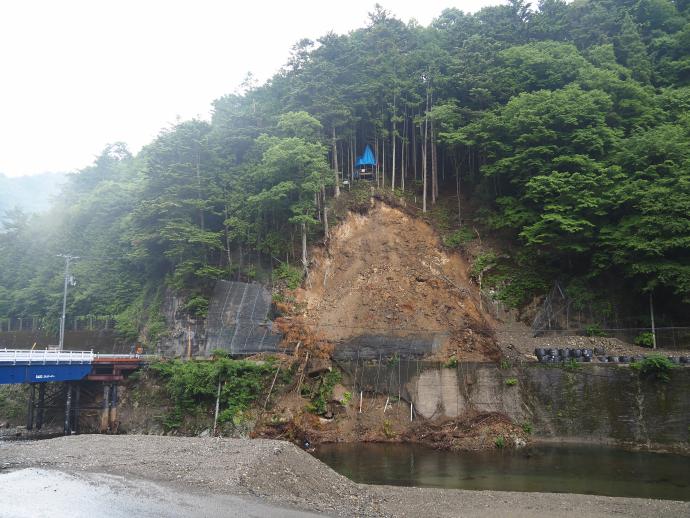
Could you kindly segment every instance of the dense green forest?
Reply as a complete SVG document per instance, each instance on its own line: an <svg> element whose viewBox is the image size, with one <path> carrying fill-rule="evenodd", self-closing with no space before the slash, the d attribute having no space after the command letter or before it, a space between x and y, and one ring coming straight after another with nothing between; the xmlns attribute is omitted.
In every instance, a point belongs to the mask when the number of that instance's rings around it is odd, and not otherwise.
<svg viewBox="0 0 690 518"><path fill-rule="evenodd" d="M298 41L287 64L262 86L247 80L244 91L214 100L212 120L187 120L167 129L134 157L122 144L109 145L92 165L69 177L68 185L50 213L31 217L16 211L5 214L0 241L0 316L57 314L61 296L63 262L55 254L68 252L82 257L74 266L78 284L69 300L72 314L117 314L119 330L133 337L148 317L144 307L158 304L163 285L186 295L190 312L202 314L209 289L218 278L253 278L255 268L243 258L251 251L301 268L303 239L321 239L325 230L325 210L351 183L355 158L370 143L379 160L374 184L418 201L421 211L432 211L441 197L458 195L454 229L466 224L464 211L471 209L471 221L511 245L502 285L517 305L544 291L558 278L578 292L622 286L625 298L643 301L651 290L673 306L690 302L690 2L686 0L543 0L533 8L523 0L512 0L506 5L485 8L474 14L446 9L427 27L401 21L377 5L365 26L346 35L327 34L317 41Z"/></svg>

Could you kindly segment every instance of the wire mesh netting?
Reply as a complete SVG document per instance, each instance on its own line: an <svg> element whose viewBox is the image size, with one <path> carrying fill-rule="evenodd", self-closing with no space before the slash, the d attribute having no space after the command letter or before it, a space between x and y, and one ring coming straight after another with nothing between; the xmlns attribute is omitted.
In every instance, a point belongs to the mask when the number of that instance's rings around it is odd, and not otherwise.
<svg viewBox="0 0 690 518"><path fill-rule="evenodd" d="M264 285L227 281L219 281L216 285L209 307L207 319L207 330L206 355L217 349L224 350L234 355L248 354L267 351L276 351L281 336L273 330L272 322L268 318L271 305L271 293Z"/></svg>
<svg viewBox="0 0 690 518"><path fill-rule="evenodd" d="M372 360L393 355L409 358L420 358L435 351L447 335L436 333L407 333L397 336L392 332L386 335L365 334L353 337L341 342L337 343L333 355L336 360Z"/></svg>
<svg viewBox="0 0 690 518"><path fill-rule="evenodd" d="M0 318L0 332L39 331L47 331L56 330L59 326L60 316L29 316L27 317L8 317ZM75 331L91 331L112 330L115 326L115 319L113 316L101 315L83 315L75 316L67 315L65 323L65 329Z"/></svg>

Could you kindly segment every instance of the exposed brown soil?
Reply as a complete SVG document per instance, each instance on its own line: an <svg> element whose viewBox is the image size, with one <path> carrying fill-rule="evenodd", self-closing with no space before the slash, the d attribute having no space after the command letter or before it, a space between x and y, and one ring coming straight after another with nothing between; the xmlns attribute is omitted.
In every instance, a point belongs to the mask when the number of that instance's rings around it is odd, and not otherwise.
<svg viewBox="0 0 690 518"><path fill-rule="evenodd" d="M338 343L363 335L409 337L434 335L440 344L434 355L437 360L457 356L460 361L498 361L500 353L493 335L491 317L479 310L477 289L469 282L466 261L458 254L444 251L437 234L430 225L382 202L373 202L368 214L349 213L341 224L333 230L328 245L312 250L312 264L306 283L306 290L297 297L304 302L304 322L337 347Z"/></svg>

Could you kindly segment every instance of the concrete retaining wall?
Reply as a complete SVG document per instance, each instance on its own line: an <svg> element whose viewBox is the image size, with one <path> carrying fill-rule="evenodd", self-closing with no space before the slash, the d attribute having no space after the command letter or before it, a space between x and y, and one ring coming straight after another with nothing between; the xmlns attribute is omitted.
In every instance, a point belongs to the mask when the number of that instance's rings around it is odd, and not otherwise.
<svg viewBox="0 0 690 518"><path fill-rule="evenodd" d="M625 365L583 364L574 370L537 364L528 364L507 369L489 363L461 363L452 368L413 359L388 359L360 362L353 361L337 362L347 375L346 383L356 391L374 392L411 401L419 415L430 419L454 418L476 412L498 412L506 415L517 423L530 423L536 437L641 444L690 451L690 367L678 367L672 371L670 383L640 379L638 372Z"/></svg>
<svg viewBox="0 0 690 518"><path fill-rule="evenodd" d="M518 423L531 423L536 436L667 445L690 445L690 368L677 368L672 372L670 382L666 383L640 378L639 373L628 366L606 365L584 365L573 371L554 366L529 365L508 369L501 369L492 364L460 364L457 368L423 367L404 384L406 394L413 402L418 413L426 418L457 417L469 412L502 412Z"/></svg>

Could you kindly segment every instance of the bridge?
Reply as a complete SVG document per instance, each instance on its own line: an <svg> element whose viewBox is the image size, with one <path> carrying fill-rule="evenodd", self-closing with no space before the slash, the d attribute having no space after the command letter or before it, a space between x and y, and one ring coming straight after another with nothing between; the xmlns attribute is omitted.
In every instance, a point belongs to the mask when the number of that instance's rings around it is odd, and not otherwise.
<svg viewBox="0 0 690 518"><path fill-rule="evenodd" d="M105 354L98 354L91 351L6 349L0 349L0 384L30 384L27 418L27 430L41 429L46 408L56 408L47 406L46 393L46 384L50 382L63 382L64 389L53 395L53 399L64 396L65 406L64 433L69 434L79 432L79 423L81 392L82 386L87 382L103 382L103 398L101 408L101 431L113 431L117 426L117 383L124 379L126 375L147 364L150 358L136 354L125 355Z"/></svg>

